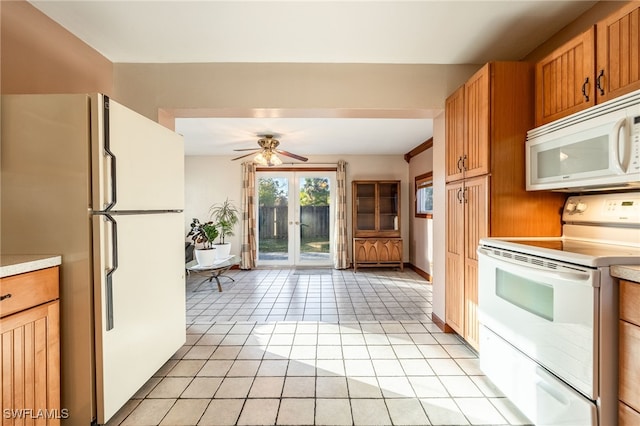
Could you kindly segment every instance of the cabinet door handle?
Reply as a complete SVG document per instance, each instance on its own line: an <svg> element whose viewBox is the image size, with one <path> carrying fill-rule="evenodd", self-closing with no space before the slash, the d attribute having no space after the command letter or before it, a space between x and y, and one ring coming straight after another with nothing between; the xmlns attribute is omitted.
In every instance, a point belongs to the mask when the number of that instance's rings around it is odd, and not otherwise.
<svg viewBox="0 0 640 426"><path fill-rule="evenodd" d="M463 199L465 204L468 203L467 192L468 192L468 188L465 187L463 191Z"/></svg>
<svg viewBox="0 0 640 426"><path fill-rule="evenodd" d="M3 301L4 300L12 297L12 294L10 293L3 295L0 296L0 301Z"/></svg>
<svg viewBox="0 0 640 426"><path fill-rule="evenodd" d="M456 195L456 198L460 204L462 204L463 198L463 193L462 195L463 189L461 188L459 188Z"/></svg>
<svg viewBox="0 0 640 426"><path fill-rule="evenodd" d="M462 170L465 171L467 170L467 168L466 164L467 156L465 153L462 158Z"/></svg>
<svg viewBox="0 0 640 426"><path fill-rule="evenodd" d="M589 102L589 96L586 91L587 86L589 82L589 77L586 77L586 78L582 86L582 93L585 100L585 102Z"/></svg>
<svg viewBox="0 0 640 426"><path fill-rule="evenodd" d="M605 93L604 88L601 82L601 80L604 76L604 69L602 69L597 77L596 82L596 88L600 90L600 95L604 95Z"/></svg>
<svg viewBox="0 0 640 426"><path fill-rule="evenodd" d="M463 170L463 166L460 164L464 161L463 160L461 155L458 159L457 163L457 167L459 171L462 171Z"/></svg>

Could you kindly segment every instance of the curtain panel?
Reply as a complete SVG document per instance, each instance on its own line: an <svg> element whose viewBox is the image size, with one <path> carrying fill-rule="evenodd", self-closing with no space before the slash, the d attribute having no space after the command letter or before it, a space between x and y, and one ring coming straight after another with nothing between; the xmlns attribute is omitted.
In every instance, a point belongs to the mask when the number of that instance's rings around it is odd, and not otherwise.
<svg viewBox="0 0 640 426"><path fill-rule="evenodd" d="M255 165L251 162L246 162L242 164L242 240L240 268L244 270L249 269L253 269L256 265L256 244L255 229L256 225L255 212Z"/></svg>
<svg viewBox="0 0 640 426"><path fill-rule="evenodd" d="M347 220L347 201L346 162L340 159L337 166L336 179L336 201L334 231L334 256L333 260L335 269L345 269L349 268L348 249Z"/></svg>

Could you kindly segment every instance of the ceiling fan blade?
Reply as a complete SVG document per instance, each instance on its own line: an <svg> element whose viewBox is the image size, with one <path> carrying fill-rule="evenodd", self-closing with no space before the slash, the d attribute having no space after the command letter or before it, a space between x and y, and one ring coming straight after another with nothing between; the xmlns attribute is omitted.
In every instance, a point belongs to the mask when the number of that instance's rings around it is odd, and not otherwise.
<svg viewBox="0 0 640 426"><path fill-rule="evenodd" d="M257 149L255 148L248 148L244 149L234 149L234 151L254 151Z"/></svg>
<svg viewBox="0 0 640 426"><path fill-rule="evenodd" d="M232 159L232 161L247 157L258 153L261 150L257 150L257 151L252 152L248 154L243 155Z"/></svg>
<svg viewBox="0 0 640 426"><path fill-rule="evenodd" d="M278 153L295 159L305 162L308 161L308 158L282 150L274 150Z"/></svg>

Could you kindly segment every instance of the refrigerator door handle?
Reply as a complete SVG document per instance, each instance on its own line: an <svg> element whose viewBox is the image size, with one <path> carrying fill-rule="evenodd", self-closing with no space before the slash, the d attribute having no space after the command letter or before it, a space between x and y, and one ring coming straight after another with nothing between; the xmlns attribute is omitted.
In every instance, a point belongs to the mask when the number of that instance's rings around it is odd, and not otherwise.
<svg viewBox="0 0 640 426"><path fill-rule="evenodd" d="M118 255L117 232L117 223L109 214L104 214L105 219L111 223L111 266L106 272L105 304L106 306L106 330L108 331L114 328L113 299L113 273L118 269Z"/></svg>
<svg viewBox="0 0 640 426"><path fill-rule="evenodd" d="M103 129L104 145L103 149L106 157L109 157L110 169L109 181L111 197L110 196L110 201L103 209L107 211L113 208L117 201L117 190L116 169L117 171L116 162L116 155L111 151L110 144L110 117L109 108L110 102L109 97L105 95L103 99Z"/></svg>

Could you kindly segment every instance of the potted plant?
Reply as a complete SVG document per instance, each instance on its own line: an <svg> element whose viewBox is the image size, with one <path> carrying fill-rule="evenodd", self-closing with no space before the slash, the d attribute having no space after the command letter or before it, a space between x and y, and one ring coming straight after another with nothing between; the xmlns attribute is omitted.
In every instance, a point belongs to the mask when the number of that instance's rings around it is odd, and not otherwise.
<svg viewBox="0 0 640 426"><path fill-rule="evenodd" d="M215 204L210 207L210 217L216 224L219 229L220 241L216 245L216 254L217 258L225 258L229 256L231 248L231 243L224 240L226 237L234 235L233 228L239 223L239 213L237 207L227 198L224 202Z"/></svg>
<svg viewBox="0 0 640 426"><path fill-rule="evenodd" d="M211 266L214 264L216 257L216 249L213 245L214 240L218 237L219 231L213 221L202 223L197 218L193 218L187 237L191 237L192 241L197 245L194 251L198 265L205 266ZM202 248L198 248L197 244L202 244Z"/></svg>

